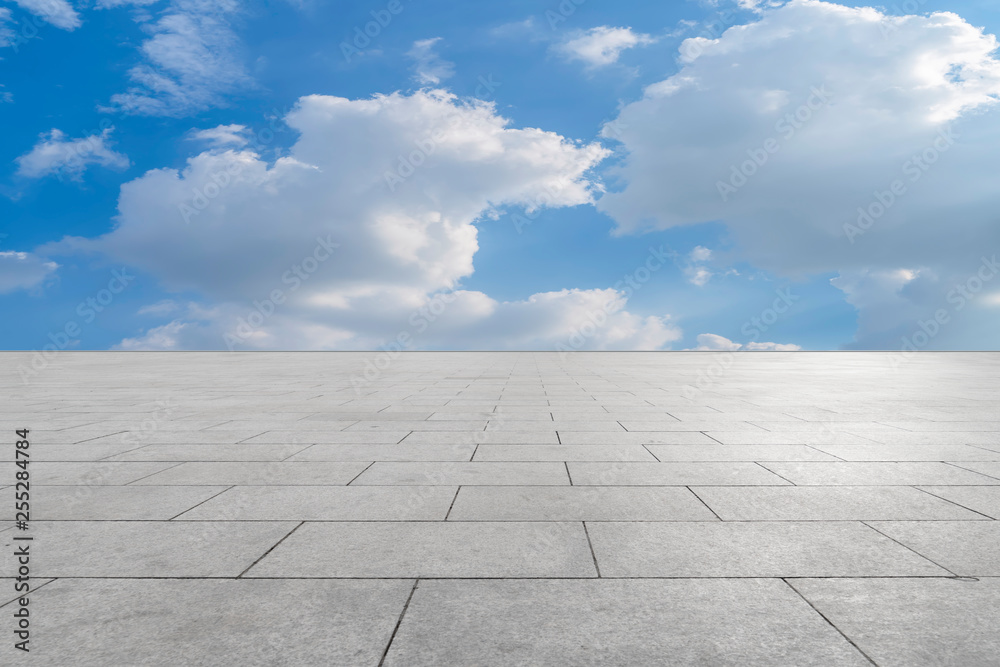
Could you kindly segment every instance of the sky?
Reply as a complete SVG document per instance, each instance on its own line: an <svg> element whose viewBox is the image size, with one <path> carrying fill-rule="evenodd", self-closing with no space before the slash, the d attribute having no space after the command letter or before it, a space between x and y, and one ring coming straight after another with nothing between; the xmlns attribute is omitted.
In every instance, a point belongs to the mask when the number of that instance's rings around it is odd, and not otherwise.
<svg viewBox="0 0 1000 667"><path fill-rule="evenodd" d="M769 0L648 2L579 0L484 3L396 0L348 3L329 0L4 0L0 13L0 348L20 350L380 350L521 349L548 350L996 350L1000 325L1000 169L998 7L992 0L903 0L890 5Z"/></svg>

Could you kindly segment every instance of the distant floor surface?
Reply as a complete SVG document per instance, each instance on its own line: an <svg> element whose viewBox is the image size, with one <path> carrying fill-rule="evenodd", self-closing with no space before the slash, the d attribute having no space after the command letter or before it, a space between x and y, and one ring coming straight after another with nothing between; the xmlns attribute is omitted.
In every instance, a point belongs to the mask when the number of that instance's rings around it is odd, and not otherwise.
<svg viewBox="0 0 1000 667"><path fill-rule="evenodd" d="M1000 353L682 353L56 353L0 353L3 572L0 665L456 665L998 665L1000 657ZM14 649L16 549L30 540L30 655ZM26 531L14 526L15 429L29 428L30 520Z"/></svg>

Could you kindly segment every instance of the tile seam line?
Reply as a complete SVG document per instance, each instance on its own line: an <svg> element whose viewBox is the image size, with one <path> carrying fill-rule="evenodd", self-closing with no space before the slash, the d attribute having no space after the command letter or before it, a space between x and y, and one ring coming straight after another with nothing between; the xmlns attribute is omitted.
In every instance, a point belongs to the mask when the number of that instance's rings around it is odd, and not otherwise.
<svg viewBox="0 0 1000 667"><path fill-rule="evenodd" d="M305 521L301 521L296 525L286 534L267 550L248 567L235 577L236 580L242 580L247 573L289 537L297 530L307 522Z"/></svg>
<svg viewBox="0 0 1000 667"><path fill-rule="evenodd" d="M599 565L597 561L596 555L589 532L586 521L581 521L592 557L597 577L599 580L601 576Z"/></svg>
<svg viewBox="0 0 1000 667"><path fill-rule="evenodd" d="M174 465L169 466L163 469L138 478L120 486L129 486L135 483L153 476L180 466L187 462L182 461L178 462ZM215 486L213 485L203 485L206 486ZM38 485L41 486L49 486L47 485ZM144 485L137 485L140 486L146 486Z"/></svg>
<svg viewBox="0 0 1000 667"><path fill-rule="evenodd" d="M873 526L868 522L874 520L862 520L860 523L897 544L905 548L936 566L948 572L957 578L961 578L964 575L960 575L927 556L921 553L915 549L903 543Z"/></svg>
<svg viewBox="0 0 1000 667"><path fill-rule="evenodd" d="M173 520L192 510L214 498L236 487L236 485L229 485L225 489L186 509L167 520L168 522ZM145 486L153 486L151 485L141 485L135 488L145 488ZM185 485L175 485L182 487ZM206 486L212 486L211 484Z"/></svg>
<svg viewBox="0 0 1000 667"><path fill-rule="evenodd" d="M688 485L684 487L701 502L712 514L719 522L724 521L715 511L715 510L708 505L706 501L698 495L690 485Z"/></svg>
<svg viewBox="0 0 1000 667"><path fill-rule="evenodd" d="M925 486L942 486L940 485L925 485L921 486L915 485L911 485L912 488L949 503L953 504L966 510L987 518L988 520L997 521L996 517L991 516L984 513L961 504L957 502L931 492L922 487Z"/></svg>
<svg viewBox="0 0 1000 667"><path fill-rule="evenodd" d="M780 580L787 586L797 595L817 614L845 640L861 654L864 658L868 660L870 664L878 666L878 664L850 638L825 615L816 608L811 601L807 598L784 577Z"/></svg>
<svg viewBox="0 0 1000 667"><path fill-rule="evenodd" d="M416 578L408 596L405 602L387 643L383 651L377 667L383 667L393 643L417 588L420 582L420 577Z"/></svg>

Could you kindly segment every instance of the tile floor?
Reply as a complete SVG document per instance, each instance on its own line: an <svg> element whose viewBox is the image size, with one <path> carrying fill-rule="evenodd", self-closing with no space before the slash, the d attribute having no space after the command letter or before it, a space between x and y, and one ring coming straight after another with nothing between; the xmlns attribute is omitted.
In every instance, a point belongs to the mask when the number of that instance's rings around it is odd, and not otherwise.
<svg viewBox="0 0 1000 667"><path fill-rule="evenodd" d="M75 665L825 665L999 665L1000 645L1000 353L921 353L904 358L888 353L401 353L92 353L61 352L40 365L32 353L0 353L1 496L13 506L14 429L30 428L32 515L28 532L14 529L6 511L0 529L3 554L0 664ZM32 540L31 654L12 647L15 536Z"/></svg>

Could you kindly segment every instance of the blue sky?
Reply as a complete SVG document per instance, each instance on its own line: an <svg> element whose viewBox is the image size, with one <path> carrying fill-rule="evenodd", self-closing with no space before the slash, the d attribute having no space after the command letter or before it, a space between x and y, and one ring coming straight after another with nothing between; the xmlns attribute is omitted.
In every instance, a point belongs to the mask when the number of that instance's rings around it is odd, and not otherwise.
<svg viewBox="0 0 1000 667"><path fill-rule="evenodd" d="M662 3L574 1L489 3L182 0L15 0L0 4L0 113L6 128L0 150L0 347L12 349L370 349L395 345L424 349L997 349L1000 301L997 167L1000 57L996 51L997 9L988 2L823 3L814 0Z"/></svg>

